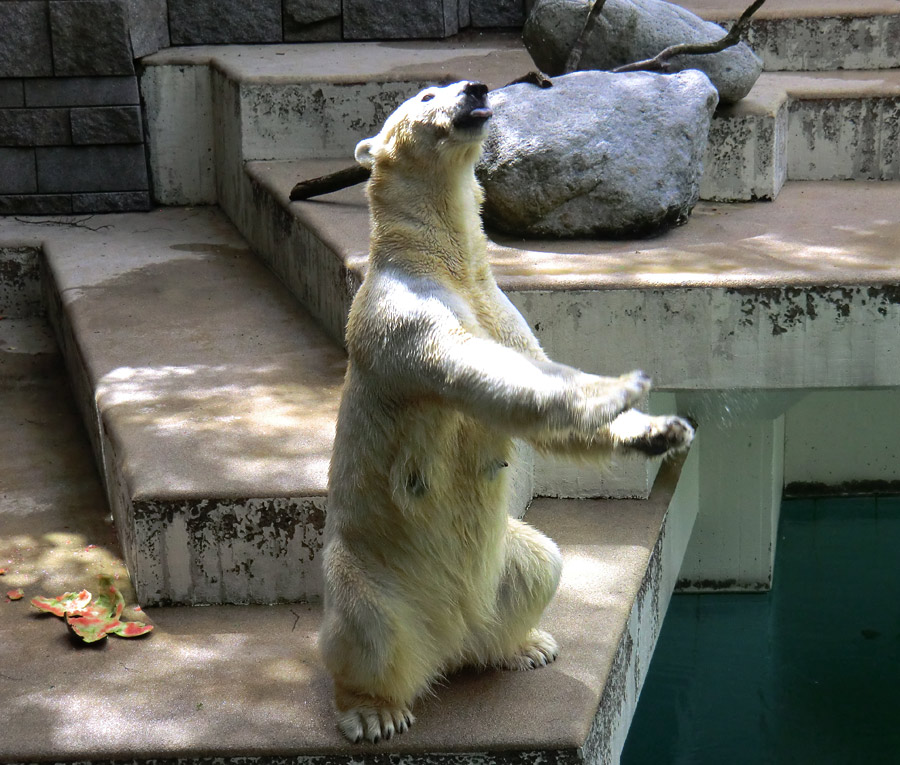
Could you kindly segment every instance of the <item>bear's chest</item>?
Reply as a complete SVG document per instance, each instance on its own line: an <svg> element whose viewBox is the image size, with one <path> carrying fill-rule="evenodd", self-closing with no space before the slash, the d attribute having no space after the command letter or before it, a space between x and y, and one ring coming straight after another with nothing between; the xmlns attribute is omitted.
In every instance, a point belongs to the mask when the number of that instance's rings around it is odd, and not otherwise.
<svg viewBox="0 0 900 765"><path fill-rule="evenodd" d="M467 286L465 294L455 289L449 290L442 295L442 299L446 302L458 319L463 329L476 337L492 340L503 343L507 333L505 327L503 314L498 308L494 295L488 290L476 285Z"/></svg>

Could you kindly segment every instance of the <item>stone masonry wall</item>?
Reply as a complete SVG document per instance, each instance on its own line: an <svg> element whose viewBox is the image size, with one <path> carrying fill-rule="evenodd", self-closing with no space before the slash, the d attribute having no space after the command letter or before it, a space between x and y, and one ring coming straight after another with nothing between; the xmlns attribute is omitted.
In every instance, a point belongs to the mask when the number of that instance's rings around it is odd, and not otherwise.
<svg viewBox="0 0 900 765"><path fill-rule="evenodd" d="M534 0L257 0L0 0L0 214L76 214L149 209L150 192L135 60L170 45L434 38L449 37L468 27L497 28L521 26Z"/></svg>
<svg viewBox="0 0 900 765"><path fill-rule="evenodd" d="M468 27L487 28L520 27L535 0L248 0L247 0L168 0L171 41L173 45L240 43L436 38L449 37Z"/></svg>
<svg viewBox="0 0 900 765"><path fill-rule="evenodd" d="M67 214L146 209L150 206L149 184L134 59L169 45L165 0L3 0L0 4L0 214Z"/></svg>

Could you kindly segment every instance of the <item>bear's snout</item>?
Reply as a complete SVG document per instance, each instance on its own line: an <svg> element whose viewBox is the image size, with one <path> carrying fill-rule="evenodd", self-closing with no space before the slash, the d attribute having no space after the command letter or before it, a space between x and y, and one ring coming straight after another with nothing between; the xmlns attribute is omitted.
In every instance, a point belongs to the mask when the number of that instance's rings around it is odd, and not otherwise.
<svg viewBox="0 0 900 765"><path fill-rule="evenodd" d="M469 81L465 84L462 93L468 96L472 96L478 99L484 99L488 92L487 86L482 83Z"/></svg>
<svg viewBox="0 0 900 765"><path fill-rule="evenodd" d="M464 129L481 128L489 120L493 113L487 99L488 90L487 86L479 82L465 82L460 94L462 101L459 110L453 120L453 126L458 129Z"/></svg>

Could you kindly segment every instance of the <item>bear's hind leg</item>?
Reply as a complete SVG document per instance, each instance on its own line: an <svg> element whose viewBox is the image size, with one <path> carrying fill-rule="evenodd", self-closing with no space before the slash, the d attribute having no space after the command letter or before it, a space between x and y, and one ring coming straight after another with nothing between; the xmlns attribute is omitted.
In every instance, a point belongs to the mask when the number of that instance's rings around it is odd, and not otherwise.
<svg viewBox="0 0 900 765"><path fill-rule="evenodd" d="M471 663L508 669L524 670L533 669L551 663L558 655L558 646L550 634L536 628L540 618L556 591L562 569L562 557L556 544L550 539L522 521L510 517L508 524L504 569L497 595L494 622L481 627L472 634L467 657Z"/></svg>
<svg viewBox="0 0 900 765"><path fill-rule="evenodd" d="M364 567L340 541L334 540L326 548L324 568L326 583L326 606L319 643L323 660L334 680L334 699L339 730L352 742L368 741L375 743L406 731L415 720L409 708L415 698L426 690L435 672L428 648L414 619L402 614L403 605L389 595L390 588Z"/></svg>

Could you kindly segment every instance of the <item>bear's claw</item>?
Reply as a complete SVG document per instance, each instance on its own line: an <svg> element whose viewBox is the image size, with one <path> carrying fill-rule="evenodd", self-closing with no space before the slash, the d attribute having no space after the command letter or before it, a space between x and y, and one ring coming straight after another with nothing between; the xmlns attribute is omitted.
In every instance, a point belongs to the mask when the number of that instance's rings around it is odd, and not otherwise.
<svg viewBox="0 0 900 765"><path fill-rule="evenodd" d="M553 662L558 657L559 649L554 638L548 633L541 630L533 629L525 642L515 655L503 659L498 663L501 668L522 671L526 671L545 666Z"/></svg>
<svg viewBox="0 0 900 765"><path fill-rule="evenodd" d="M395 735L405 733L415 721L415 717L408 708L398 707L390 707L378 708L371 706L363 706L353 708L339 715L338 726L343 735L353 743L360 743L365 740L376 745L381 739L389 740Z"/></svg>

